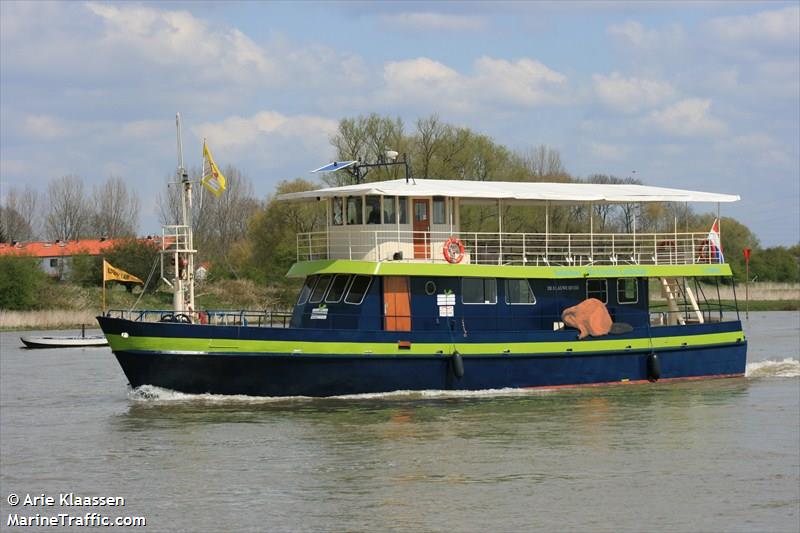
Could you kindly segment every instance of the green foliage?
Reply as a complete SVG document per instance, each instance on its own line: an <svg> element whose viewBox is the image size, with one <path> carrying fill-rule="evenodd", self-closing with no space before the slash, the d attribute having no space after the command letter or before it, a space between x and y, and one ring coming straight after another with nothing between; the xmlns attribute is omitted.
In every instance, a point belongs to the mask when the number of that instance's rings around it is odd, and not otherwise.
<svg viewBox="0 0 800 533"><path fill-rule="evenodd" d="M791 282L795 283L800 282L800 259L797 254L797 250L800 246L796 245L792 248L778 247L773 247L761 250L753 250L751 255L750 270L750 279L756 278L760 281Z"/></svg>
<svg viewBox="0 0 800 533"><path fill-rule="evenodd" d="M305 232L324 231L325 225L325 208L323 204L306 202L298 203L277 201L274 196L268 198L264 206L251 218L248 232L249 240L249 249L240 251L243 271L252 279L278 287L293 283L285 278L285 274L296 260L297 247L296 234ZM318 185L302 179L296 179L292 181L282 181L277 188L275 195L316 189Z"/></svg>
<svg viewBox="0 0 800 533"><path fill-rule="evenodd" d="M102 282L102 257L85 254L71 256L68 279L72 282L85 287L92 286L100 286Z"/></svg>
<svg viewBox="0 0 800 533"><path fill-rule="evenodd" d="M127 239L116 242L105 254L105 259L113 266L140 278L145 283L154 266L158 269L157 261L160 253L160 247L151 239ZM146 288L147 292L153 292L159 287L158 276L154 274L154 278Z"/></svg>
<svg viewBox="0 0 800 533"><path fill-rule="evenodd" d="M51 282L47 276L40 267L39 262L36 258L21 256L5 256L0 256L0 309L19 310L38 309L44 307L46 289L50 286Z"/></svg>

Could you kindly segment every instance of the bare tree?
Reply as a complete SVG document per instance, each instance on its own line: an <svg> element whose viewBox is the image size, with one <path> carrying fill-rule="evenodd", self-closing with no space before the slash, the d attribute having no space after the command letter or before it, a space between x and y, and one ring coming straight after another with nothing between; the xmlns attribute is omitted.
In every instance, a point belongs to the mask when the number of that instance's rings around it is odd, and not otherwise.
<svg viewBox="0 0 800 533"><path fill-rule="evenodd" d="M93 228L97 235L110 238L135 236L138 225L139 209L139 196L134 190L128 188L125 181L121 178L112 176L104 183L93 188L93 196L94 209L93 218Z"/></svg>
<svg viewBox="0 0 800 533"><path fill-rule="evenodd" d="M567 174L566 170L563 165L558 150L552 148L544 145L540 145L537 147L531 148L524 152L521 156L523 163L530 174L534 181L552 180L563 181Z"/></svg>
<svg viewBox="0 0 800 533"><path fill-rule="evenodd" d="M91 212L84 191L83 181L78 175L68 175L50 182L47 195L48 202L47 213L45 221L45 236L50 239L70 240L85 237L89 232L89 225L91 218Z"/></svg>
<svg viewBox="0 0 800 533"><path fill-rule="evenodd" d="M38 198L38 192L28 185L21 190L16 187L9 187L2 210L1 222L8 240L19 241L28 241L33 240L38 236L39 214L37 210Z"/></svg>
<svg viewBox="0 0 800 533"><path fill-rule="evenodd" d="M420 170L422 178L429 178L433 160L440 148L444 138L448 133L448 127L440 121L438 115L434 114L424 119L419 119L416 125L417 129L417 133L415 137L417 159L415 162Z"/></svg>
<svg viewBox="0 0 800 533"><path fill-rule="evenodd" d="M391 149L401 153L405 152L407 141L404 135L404 125L400 118L393 119L373 113L368 116L360 116L354 119L341 119L337 133L331 137L330 141L337 153L337 160L357 160L363 163L373 163L382 160L386 150ZM352 168L345 171L327 173L322 178L325 183L332 186L339 186L354 183L355 175ZM390 169L384 168L376 168L370 169L370 181L381 180L397 176L400 169L396 167Z"/></svg>
<svg viewBox="0 0 800 533"><path fill-rule="evenodd" d="M210 260L224 266L235 274L232 264L229 258L231 250L235 244L243 239L247 233L247 225L250 218L261 206L254 194L253 183L237 169L229 165L224 168L222 173L226 178L226 188L219 197L210 194L199 182L201 178L201 171L196 168L189 170L190 179L193 183L192 196L192 211L190 215L194 238L194 244L201 260ZM167 177L168 185L166 192L159 195L158 202L161 223L166 225L179 224L182 218L181 209L181 186L176 183L175 175Z"/></svg>

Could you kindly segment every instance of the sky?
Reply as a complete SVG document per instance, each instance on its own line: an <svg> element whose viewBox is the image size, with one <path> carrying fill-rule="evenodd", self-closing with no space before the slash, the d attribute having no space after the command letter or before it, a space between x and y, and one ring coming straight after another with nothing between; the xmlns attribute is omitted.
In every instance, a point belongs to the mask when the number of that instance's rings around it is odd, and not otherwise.
<svg viewBox="0 0 800 533"><path fill-rule="evenodd" d="M159 233L156 198L176 165L175 112L182 114L186 167L201 166L202 138L207 138L218 165L233 164L251 179L260 198L267 196L284 179L315 177L308 172L335 157L329 141L340 119L373 113L404 119L410 134L417 119L437 113L442 121L487 135L517 151L544 144L558 150L569 173L580 178L596 173L638 178L649 185L738 194L743 201L722 206L722 215L735 217L752 229L765 247L800 243L800 5L796 2L250 2L4 2L0 3L0 197L13 185L31 185L43 193L51 179L76 173L90 186L115 175L127 179L141 197L140 233ZM697 210L716 211L716 205L699 204Z"/></svg>

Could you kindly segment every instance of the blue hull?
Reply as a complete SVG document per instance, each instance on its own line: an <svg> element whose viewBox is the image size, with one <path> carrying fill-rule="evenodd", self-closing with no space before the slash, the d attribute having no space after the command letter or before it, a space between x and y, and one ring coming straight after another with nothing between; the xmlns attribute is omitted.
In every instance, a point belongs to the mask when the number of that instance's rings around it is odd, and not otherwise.
<svg viewBox="0 0 800 533"><path fill-rule="evenodd" d="M329 396L402 390L473 390L511 388L547 387L642 381L648 379L647 360L649 353L554 355L463 356L464 373L461 378L456 377L451 356L337 356L294 354L289 356L256 354L177 354L131 353L122 351L115 354L132 387L148 384L188 393L237 394L260 396ZM657 352L660 364L660 379L671 379L743 375L746 362L746 342L733 345Z"/></svg>

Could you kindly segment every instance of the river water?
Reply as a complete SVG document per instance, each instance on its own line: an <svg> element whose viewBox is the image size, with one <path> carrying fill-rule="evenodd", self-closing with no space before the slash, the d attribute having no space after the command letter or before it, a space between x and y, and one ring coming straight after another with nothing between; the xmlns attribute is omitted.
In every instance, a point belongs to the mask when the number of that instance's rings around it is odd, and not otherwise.
<svg viewBox="0 0 800 533"><path fill-rule="evenodd" d="M745 326L750 343L746 378L534 392L414 393L326 399L281 399L184 395L157 389L129 391L124 377L109 349L24 350L15 333L0 334L0 529L9 530L9 516L101 513L105 516L144 516L147 526L121 530L222 532L227 531L776 531L798 532L800 525L800 312L753 313ZM124 507L61 506L61 494L124 497ZM25 495L43 495L55 498L53 506L24 505ZM24 502L12 507L7 501L13 493Z"/></svg>

